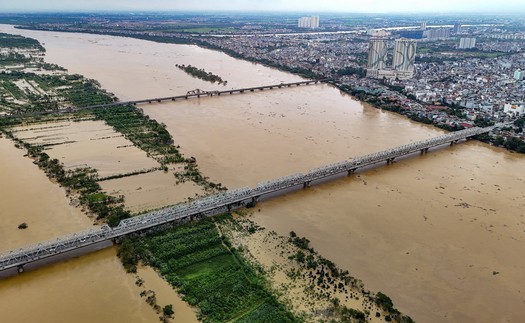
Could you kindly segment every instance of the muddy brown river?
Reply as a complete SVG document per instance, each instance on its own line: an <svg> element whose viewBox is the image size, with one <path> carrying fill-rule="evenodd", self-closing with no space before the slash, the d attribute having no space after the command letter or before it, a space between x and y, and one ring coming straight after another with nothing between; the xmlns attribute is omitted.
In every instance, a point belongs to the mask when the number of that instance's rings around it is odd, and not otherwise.
<svg viewBox="0 0 525 323"><path fill-rule="evenodd" d="M258 204L253 217L259 224L285 235L292 230L312 240L312 246L324 256L362 280L369 290L386 292L400 310L418 322L522 322L525 311L525 157L473 141L432 151L428 154L405 159L345 178ZM442 134L441 130L412 122L405 118L368 107L326 84L291 89L141 106L146 113L166 125L186 156L195 156L204 175L231 188L253 185L261 181L306 170L329 163ZM139 40L106 36L14 30L11 26L0 25L0 31L21 34L38 39L47 49L46 60L101 82L102 86L124 100L181 94L196 88L208 90L245 87L300 80L297 76L231 58L224 54L195 47L155 43ZM0 282L0 296L17 308L27 295L45 292L45 283L32 283L34 277L27 275L21 285L16 279ZM80 273L88 265L92 269L82 275L69 275L70 284L62 284L62 293L77 288L82 291L84 282L99 279L104 268L92 264L90 257L66 263ZM229 81L227 86L215 85L190 77L176 68L174 64L190 64L214 73ZM85 314L86 308L55 313L61 319L72 320ZM137 296L118 297L119 306L133 306ZM123 277L99 287L98 293L113 290ZM57 269L44 279L50 282L62 277L62 271ZM112 252L93 255L109 262L116 261ZM33 298L32 303L50 304L45 296ZM92 292L84 296L95 302L99 294ZM30 321L41 317L36 312Z"/></svg>

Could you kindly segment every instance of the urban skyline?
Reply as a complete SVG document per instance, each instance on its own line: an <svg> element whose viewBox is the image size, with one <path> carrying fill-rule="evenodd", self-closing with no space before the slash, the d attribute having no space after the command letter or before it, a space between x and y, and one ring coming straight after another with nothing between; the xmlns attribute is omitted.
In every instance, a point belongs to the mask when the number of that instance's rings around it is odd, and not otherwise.
<svg viewBox="0 0 525 323"><path fill-rule="evenodd" d="M357 3L341 0L330 0L321 2L310 0L305 1L293 0L270 0L262 1L248 0L218 1L204 0L197 3L165 0L144 1L140 0L95 0L82 2L74 0L52 0L44 2L36 0L19 1L3 0L2 7L4 12L10 12L21 11L25 12L82 11L130 10L153 11L159 10L188 11L272 11L305 12L315 11L320 12L345 12L368 13L401 13L468 12L514 13L525 12L525 3L521 0L483 1L466 0L459 2L451 0L431 0L423 2L411 0L407 1L398 1L376 0L364 3Z"/></svg>

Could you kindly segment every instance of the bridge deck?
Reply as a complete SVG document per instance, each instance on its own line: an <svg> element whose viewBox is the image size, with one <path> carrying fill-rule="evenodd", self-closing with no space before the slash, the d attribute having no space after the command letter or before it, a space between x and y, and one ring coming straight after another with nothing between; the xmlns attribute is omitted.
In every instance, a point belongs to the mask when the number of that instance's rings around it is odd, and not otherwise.
<svg viewBox="0 0 525 323"><path fill-rule="evenodd" d="M480 134L492 131L495 127L472 128L413 143L347 160L313 169L304 174L300 173L260 183L254 188L242 188L206 197L195 201L166 208L123 220L117 227L111 228L106 225L86 231L63 237L50 241L8 252L0 256L0 271L18 267L21 271L23 265L94 244L114 239L136 232L147 230L154 227L199 216L218 214L235 206L241 205L249 201L255 201L261 196L295 187L299 185L309 186L310 182L346 172L350 173L359 168L386 161L390 162L399 157L416 152L425 151L430 148L459 141Z"/></svg>

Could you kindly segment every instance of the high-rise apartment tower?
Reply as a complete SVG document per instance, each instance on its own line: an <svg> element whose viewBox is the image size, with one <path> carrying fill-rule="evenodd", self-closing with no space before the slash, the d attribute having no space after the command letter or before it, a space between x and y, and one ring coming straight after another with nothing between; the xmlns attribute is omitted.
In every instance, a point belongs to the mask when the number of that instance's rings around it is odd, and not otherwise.
<svg viewBox="0 0 525 323"><path fill-rule="evenodd" d="M384 38L372 38L369 43L369 47L368 60L367 69L371 69L378 70L386 68L387 52L387 40Z"/></svg>
<svg viewBox="0 0 525 323"><path fill-rule="evenodd" d="M393 58L393 69L402 72L413 73L414 69L414 65L416 53L416 49L417 43L413 40L401 38L396 40L395 43Z"/></svg>

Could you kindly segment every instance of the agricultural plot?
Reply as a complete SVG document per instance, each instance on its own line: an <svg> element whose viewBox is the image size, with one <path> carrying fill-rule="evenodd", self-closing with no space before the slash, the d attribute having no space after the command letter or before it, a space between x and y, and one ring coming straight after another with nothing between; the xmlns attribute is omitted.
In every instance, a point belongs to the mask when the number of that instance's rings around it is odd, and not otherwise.
<svg viewBox="0 0 525 323"><path fill-rule="evenodd" d="M200 311L200 318L206 322L293 322L298 321L264 286L265 282L238 253L236 249L231 247L230 241L220 234L213 220L202 220L202 221L162 232L151 234L143 238L127 239L120 247L119 255L126 268L131 271L136 270L138 255L146 263L158 269L163 276L170 284L178 289L188 303L198 307Z"/></svg>
<svg viewBox="0 0 525 323"><path fill-rule="evenodd" d="M50 157L60 160L66 169L72 169L86 167L97 169L100 178L116 175L143 172L161 167L159 163L153 159L148 157L146 153L133 145L133 143L101 121L92 121L92 120L76 122L66 120L56 122L14 127L12 131L15 137L35 146L45 146L45 151Z"/></svg>

